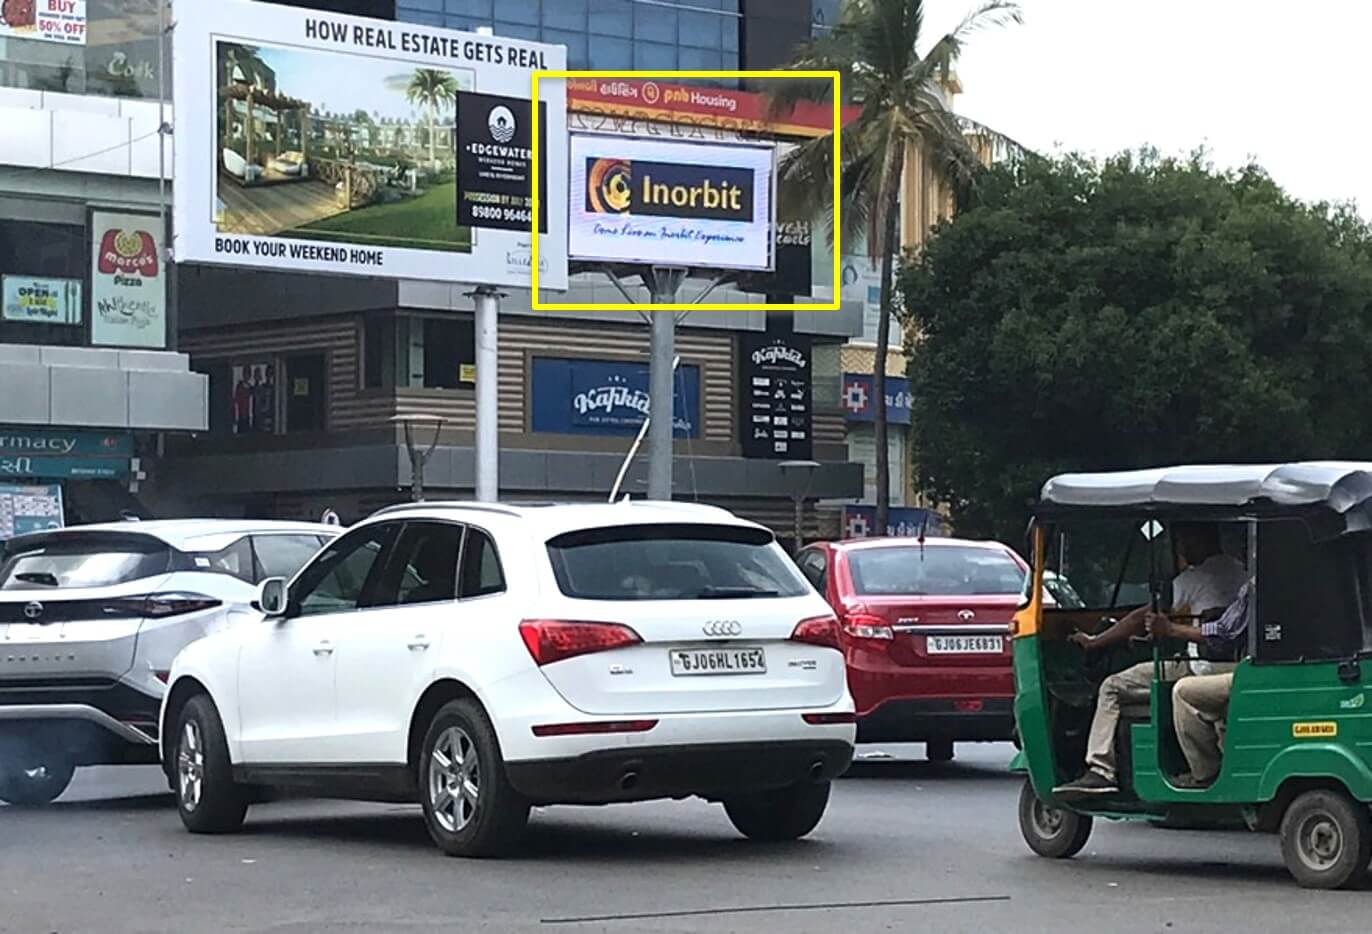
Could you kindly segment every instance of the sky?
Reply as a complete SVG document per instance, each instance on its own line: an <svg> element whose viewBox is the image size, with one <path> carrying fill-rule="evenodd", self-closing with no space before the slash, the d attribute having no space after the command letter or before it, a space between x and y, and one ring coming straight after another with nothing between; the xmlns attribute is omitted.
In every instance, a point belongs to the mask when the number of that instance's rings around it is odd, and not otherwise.
<svg viewBox="0 0 1372 934"><path fill-rule="evenodd" d="M1074 150L1100 156L1149 143L1168 155L1183 155L1203 144L1219 168L1256 161L1291 194L1306 201L1356 201L1361 215L1372 220L1372 174L1364 158L1372 143L1372 124L1366 117L1366 96L1372 89L1372 0L1029 0L1021 0L1025 23L971 35L957 71L965 89L954 108L1041 153ZM976 0L926 0L926 45L956 25Z"/></svg>

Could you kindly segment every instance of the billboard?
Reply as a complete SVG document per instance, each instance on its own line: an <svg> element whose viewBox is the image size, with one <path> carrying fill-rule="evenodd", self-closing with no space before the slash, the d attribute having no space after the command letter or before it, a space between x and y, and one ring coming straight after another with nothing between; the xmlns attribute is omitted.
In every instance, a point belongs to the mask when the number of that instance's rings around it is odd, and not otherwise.
<svg viewBox="0 0 1372 934"><path fill-rule="evenodd" d="M922 534L927 537L942 537L948 534L944 518L932 510L916 507L893 507L888 508L887 527L884 534L888 536L918 537ZM843 538L866 538L881 534L876 529L874 505L860 504L843 506Z"/></svg>
<svg viewBox="0 0 1372 934"><path fill-rule="evenodd" d="M809 459L812 455L812 377L813 365L812 340L809 335L756 332L745 332L739 336L740 442L744 458L787 459Z"/></svg>
<svg viewBox="0 0 1372 934"><path fill-rule="evenodd" d="M608 360L536 357L532 362L531 425L532 431L571 434L608 435L635 435L649 414L649 367L642 363ZM679 437L700 437L700 367L692 364L679 364L674 375L674 436Z"/></svg>
<svg viewBox="0 0 1372 934"><path fill-rule="evenodd" d="M161 220L155 215L90 211L92 258L90 276L91 340L94 345L152 349L164 349L167 342L166 302L166 272L162 246Z"/></svg>
<svg viewBox="0 0 1372 934"><path fill-rule="evenodd" d="M529 286L532 251L529 178L532 147L529 90L533 70L563 68L566 52L560 46L236 0L188 4L178 10L173 73L178 108L174 248L179 261L303 271L516 286ZM546 200L565 200L565 90L551 81L540 92L541 135L547 155ZM540 284L554 289L566 288L566 227L556 211L540 241Z"/></svg>
<svg viewBox="0 0 1372 934"><path fill-rule="evenodd" d="M72 44L85 44L87 29L86 0L5 0L0 7L0 39L13 38L39 40Z"/></svg>
<svg viewBox="0 0 1372 934"><path fill-rule="evenodd" d="M570 150L570 254L577 259L602 262L647 263L692 267L764 270L773 268L772 244L774 147L711 145L588 134L572 136Z"/></svg>

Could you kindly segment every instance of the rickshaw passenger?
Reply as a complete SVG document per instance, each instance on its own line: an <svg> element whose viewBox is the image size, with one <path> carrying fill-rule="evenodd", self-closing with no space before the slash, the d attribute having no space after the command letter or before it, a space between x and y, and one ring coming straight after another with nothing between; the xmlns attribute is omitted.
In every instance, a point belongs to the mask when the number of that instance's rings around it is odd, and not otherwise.
<svg viewBox="0 0 1372 934"><path fill-rule="evenodd" d="M1190 769L1188 774L1171 778L1171 784L1183 788L1203 788L1211 784L1219 774L1226 715L1234 677L1232 670L1223 673L1199 674L1178 681L1173 687L1173 722L1177 737ZM1185 639L1189 644L1205 646L1214 656L1232 656L1238 654L1234 649L1246 640L1250 594L1253 585L1251 579L1241 590L1237 599L1214 621L1191 625L1176 622L1162 614L1150 615L1147 629L1156 638Z"/></svg>
<svg viewBox="0 0 1372 934"><path fill-rule="evenodd" d="M1241 562L1221 551L1218 527L1212 523L1175 523L1173 529L1181 570L1172 582L1172 614L1199 614L1228 607L1235 599L1249 576ZM1088 739L1085 773L1080 778L1055 788L1054 794L1077 795L1118 793L1115 740L1122 705L1148 701L1153 677L1153 662L1146 661L1111 675L1102 681ZM1138 607L1097 636L1075 631L1069 639L1089 652L1123 643L1144 631L1150 607ZM1199 658L1199 652L1193 650L1191 662L1166 662L1164 678L1177 681L1194 674L1213 674L1214 664Z"/></svg>

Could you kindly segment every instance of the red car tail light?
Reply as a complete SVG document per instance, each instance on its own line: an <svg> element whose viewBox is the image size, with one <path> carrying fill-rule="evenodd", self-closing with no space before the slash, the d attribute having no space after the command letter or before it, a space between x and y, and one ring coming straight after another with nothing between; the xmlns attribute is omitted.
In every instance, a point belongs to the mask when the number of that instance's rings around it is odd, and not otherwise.
<svg viewBox="0 0 1372 934"><path fill-rule="evenodd" d="M519 632L530 654L537 665L542 666L581 655L611 650L641 643L642 639L632 628L618 623L537 619L529 619L519 623Z"/></svg>
<svg viewBox="0 0 1372 934"><path fill-rule="evenodd" d="M894 636L894 631L888 623L879 617L861 614L849 614L844 617L842 625L844 633L853 638L881 640L892 640Z"/></svg>
<svg viewBox="0 0 1372 934"><path fill-rule="evenodd" d="M646 732L654 728L659 721L655 719L588 722L542 725L531 726L533 734L539 737L547 737L573 735Z"/></svg>
<svg viewBox="0 0 1372 934"><path fill-rule="evenodd" d="M794 641L841 650L838 631L838 620L832 615L826 615L803 620L798 623L789 638Z"/></svg>
<svg viewBox="0 0 1372 934"><path fill-rule="evenodd" d="M158 619L211 609L221 606L222 600L198 593L178 592L166 592L111 600L103 604L104 611L112 615L124 615Z"/></svg>
<svg viewBox="0 0 1372 934"><path fill-rule="evenodd" d="M856 724L856 713L807 713L802 715L804 722L811 725Z"/></svg>

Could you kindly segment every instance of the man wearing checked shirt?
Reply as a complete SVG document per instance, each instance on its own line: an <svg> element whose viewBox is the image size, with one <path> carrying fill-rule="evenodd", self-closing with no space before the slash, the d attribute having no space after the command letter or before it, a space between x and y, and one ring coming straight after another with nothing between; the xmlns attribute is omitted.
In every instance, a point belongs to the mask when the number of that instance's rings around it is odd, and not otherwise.
<svg viewBox="0 0 1372 934"><path fill-rule="evenodd" d="M1228 705L1233 683L1233 670L1223 673L1196 673L1175 683L1173 690L1173 723L1178 740L1190 768L1190 773L1172 778L1170 783L1179 788L1204 788L1213 783L1219 772ZM1163 614L1148 614L1145 625L1154 638L1169 638L1185 640L1195 646L1205 646L1215 655L1240 654L1233 649L1241 645L1247 634L1251 580L1241 588L1237 597L1216 620L1195 625L1175 622Z"/></svg>

